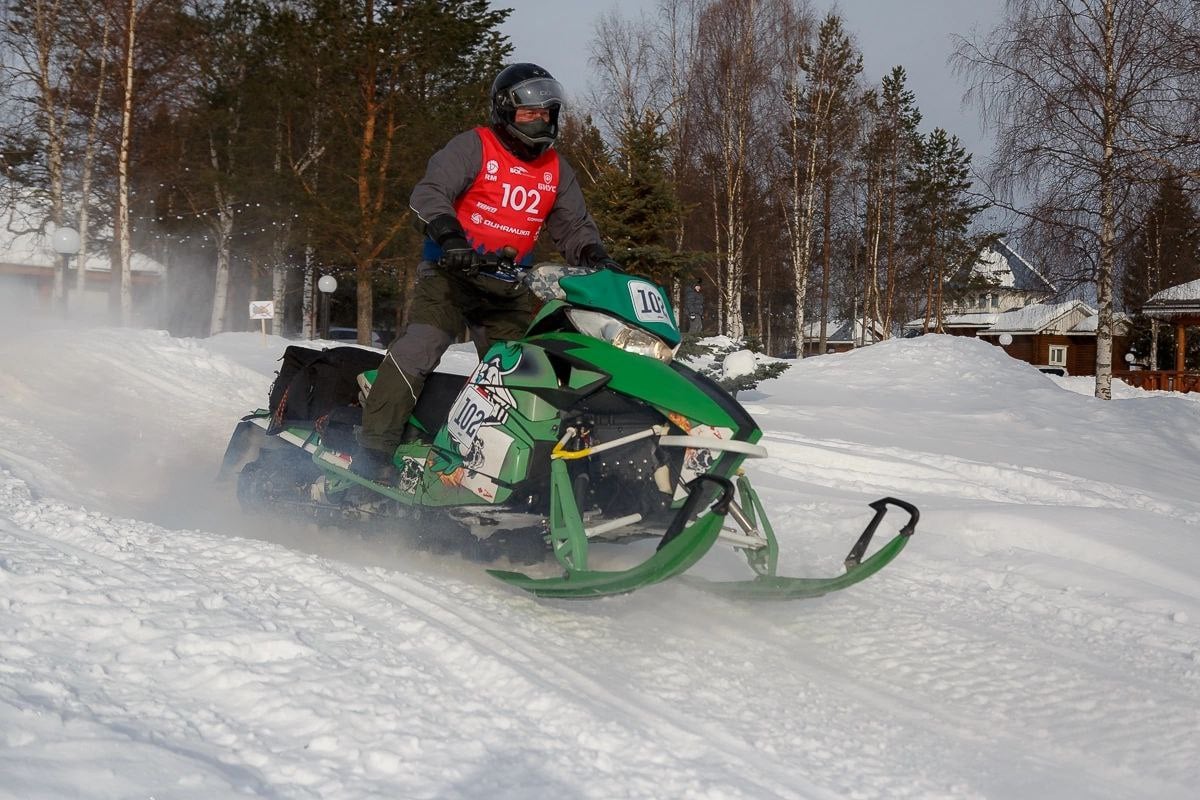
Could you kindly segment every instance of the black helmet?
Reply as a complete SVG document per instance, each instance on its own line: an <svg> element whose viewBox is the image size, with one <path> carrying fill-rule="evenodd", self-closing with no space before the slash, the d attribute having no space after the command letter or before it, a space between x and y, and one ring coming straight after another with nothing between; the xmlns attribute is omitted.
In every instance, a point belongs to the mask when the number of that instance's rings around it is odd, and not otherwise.
<svg viewBox="0 0 1200 800"><path fill-rule="evenodd" d="M564 105L564 93L561 85L544 69L532 63L518 63L506 67L495 78L491 91L491 120L493 128L507 148L523 160L532 160L553 146L558 134L559 113ZM535 120L531 122L516 123L515 111L520 107L549 109L550 121Z"/></svg>

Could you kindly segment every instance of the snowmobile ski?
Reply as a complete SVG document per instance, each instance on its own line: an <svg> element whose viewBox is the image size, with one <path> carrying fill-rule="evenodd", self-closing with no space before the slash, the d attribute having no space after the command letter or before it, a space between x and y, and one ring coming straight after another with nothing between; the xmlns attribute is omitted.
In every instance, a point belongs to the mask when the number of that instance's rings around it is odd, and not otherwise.
<svg viewBox="0 0 1200 800"><path fill-rule="evenodd" d="M846 588L870 577L889 564L904 548L915 531L919 516L919 510L911 504L888 496L868 504L876 513L861 534L844 561L846 571L840 575L820 578L776 576L773 569L752 579L739 581L714 581L695 576L685 576L684 581L690 585L725 596L744 599L786 600L813 598ZM877 529L887 512L890 504L908 512L909 519L894 537L868 558L863 557ZM759 505L759 513L770 538L775 539Z"/></svg>
<svg viewBox="0 0 1200 800"><path fill-rule="evenodd" d="M703 557L717 540L733 497L733 486L727 479L703 474L689 484L689 494L661 539L654 555L636 566L621 571L605 571L574 567L566 560L566 575L559 577L536 578L517 572L489 570L489 574L509 584L543 597L566 598L588 598L627 593L683 573ZM710 508L689 522L702 500L706 482L716 483L722 493Z"/></svg>

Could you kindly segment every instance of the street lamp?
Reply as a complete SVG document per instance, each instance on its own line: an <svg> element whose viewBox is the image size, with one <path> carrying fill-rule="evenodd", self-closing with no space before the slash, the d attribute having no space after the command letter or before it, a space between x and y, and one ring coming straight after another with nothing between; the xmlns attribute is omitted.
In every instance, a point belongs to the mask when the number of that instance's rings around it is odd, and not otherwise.
<svg viewBox="0 0 1200 800"><path fill-rule="evenodd" d="M322 339L327 339L329 334L329 325L330 297L337 287L337 281L332 275L325 275L318 280L317 287L320 292L320 335Z"/></svg>
<svg viewBox="0 0 1200 800"><path fill-rule="evenodd" d="M62 311L66 312L66 279L69 268L70 258L79 252L81 243L79 233L74 229L67 226L60 226L55 229L51 241L53 250L60 255L60 262L58 276L56 280L56 289L60 289L58 295Z"/></svg>

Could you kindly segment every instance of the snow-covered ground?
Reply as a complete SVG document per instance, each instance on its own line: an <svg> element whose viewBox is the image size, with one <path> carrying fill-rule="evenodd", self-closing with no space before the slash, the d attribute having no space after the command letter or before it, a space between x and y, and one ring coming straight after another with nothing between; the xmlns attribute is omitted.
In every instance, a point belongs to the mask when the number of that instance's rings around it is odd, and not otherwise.
<svg viewBox="0 0 1200 800"><path fill-rule="evenodd" d="M242 518L230 487L213 479L237 417L262 404L285 341L249 333L183 341L156 331L11 328L0 322L0 798L504 798L1192 798L1200 781L1200 412L1197 398L1120 390L1112 403L1094 400L1086 379L1053 380L980 341L931 336L803 361L741 399L764 427L772 459L748 464L781 535L785 571L833 575L878 496L895 495L920 505L922 524L905 553L876 577L841 593L810 601L758 604L721 599L677 582L598 601L541 601L489 579L477 565L407 551L386 537ZM724 548L709 557L719 570L737 563Z"/></svg>

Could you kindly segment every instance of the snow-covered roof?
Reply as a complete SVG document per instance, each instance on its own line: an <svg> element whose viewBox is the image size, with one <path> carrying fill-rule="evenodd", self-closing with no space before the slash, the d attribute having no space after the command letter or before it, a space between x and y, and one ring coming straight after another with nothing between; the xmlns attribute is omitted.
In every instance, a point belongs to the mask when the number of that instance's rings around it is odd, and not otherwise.
<svg viewBox="0 0 1200 800"><path fill-rule="evenodd" d="M994 324L1000 312L970 312L943 316L943 328L949 328L967 327L986 328ZM926 321L925 317L918 317L904 324L904 329L909 330L919 330L923 328Z"/></svg>
<svg viewBox="0 0 1200 800"><path fill-rule="evenodd" d="M952 314L943 318L943 327L986 327L994 324L1000 312L969 312L960 314ZM919 327L925 321L921 318L915 321Z"/></svg>
<svg viewBox="0 0 1200 800"><path fill-rule="evenodd" d="M1099 318L1098 314L1093 314L1084 318L1071 328L1067 334L1075 334L1094 335L1098 329L1098 322ZM1114 328L1126 328L1132 325L1132 318L1127 314L1119 312L1113 314Z"/></svg>
<svg viewBox="0 0 1200 800"><path fill-rule="evenodd" d="M1081 300L1071 300L1066 302L1051 304L1036 303L1028 306L999 314L994 325L979 334L989 336L1004 333L1014 333L1019 334L1038 333L1052 327L1073 313L1084 317L1096 315L1096 311ZM1066 330L1074 329L1076 324L1066 325Z"/></svg>
<svg viewBox="0 0 1200 800"><path fill-rule="evenodd" d="M0 264L51 268L58 265L60 257L51 244L54 225L47 220L45 214L24 203L18 203L7 208L0 209ZM89 236L90 244L86 259L85 270L108 272L111 268L107 238L112 232L105 231L106 236L99 241L95 235ZM132 271L161 274L166 271L162 263L141 253L135 252L131 256L131 267ZM72 267L79 267L76 256L72 261Z"/></svg>
<svg viewBox="0 0 1200 800"><path fill-rule="evenodd" d="M831 343L873 343L883 338L881 332L881 326L876 324L873 331L871 326L864 326L861 320L852 321L835 319L828 322L826 326L826 342ZM820 320L806 323L804 336L806 341L818 341L820 337Z"/></svg>
<svg viewBox="0 0 1200 800"><path fill-rule="evenodd" d="M1001 240L994 245L984 249L971 269L971 274L983 277L1002 288L1024 291L1051 294L1056 291L1054 286L1033 266Z"/></svg>
<svg viewBox="0 0 1200 800"><path fill-rule="evenodd" d="M1156 293L1147 300L1142 309L1147 316L1162 317L1200 313L1200 279L1166 288Z"/></svg>

